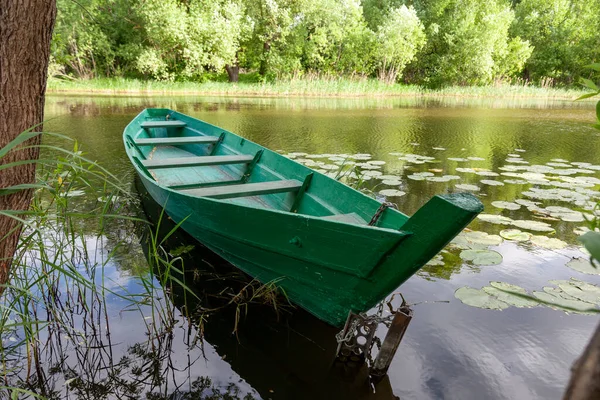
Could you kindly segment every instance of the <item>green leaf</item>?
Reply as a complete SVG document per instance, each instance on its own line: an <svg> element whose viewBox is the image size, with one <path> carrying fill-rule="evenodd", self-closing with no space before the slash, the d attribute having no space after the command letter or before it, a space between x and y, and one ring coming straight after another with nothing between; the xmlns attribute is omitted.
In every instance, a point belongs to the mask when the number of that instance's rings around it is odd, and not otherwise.
<svg viewBox="0 0 600 400"><path fill-rule="evenodd" d="M485 291L476 289L469 287L462 287L455 291L455 297L465 304L475 307L482 308L500 310L510 307L508 306L510 305L486 293Z"/></svg>
<svg viewBox="0 0 600 400"><path fill-rule="evenodd" d="M538 306L539 302L535 300L528 294L526 290L518 286L502 282L492 281L494 282L490 282L490 286L483 287L482 290L488 294L510 305L520 308L526 308Z"/></svg>
<svg viewBox="0 0 600 400"><path fill-rule="evenodd" d="M600 270L590 263L588 259L582 258L574 258L566 264L566 266L582 273L593 275L600 275Z"/></svg>
<svg viewBox="0 0 600 400"><path fill-rule="evenodd" d="M578 239L581 243L583 243L585 247L589 252L593 258L600 261L600 233L591 231L580 236Z"/></svg>
<svg viewBox="0 0 600 400"><path fill-rule="evenodd" d="M588 79L584 78L580 78L580 84L590 89L598 92L600 90L596 84L592 81Z"/></svg>
<svg viewBox="0 0 600 400"><path fill-rule="evenodd" d="M597 92L587 93L581 96L574 100L576 101L585 99L593 97L598 95L599 93L600 95L600 91Z"/></svg>
<svg viewBox="0 0 600 400"><path fill-rule="evenodd" d="M502 255L495 251L491 250L473 249L468 249L470 250L465 250L460 253L460 258L466 261L470 261L475 265L499 265L502 261Z"/></svg>
<svg viewBox="0 0 600 400"><path fill-rule="evenodd" d="M532 236L532 234L528 232L523 232L517 229L507 229L500 231L500 236L504 238L505 239L515 241L528 241Z"/></svg>
<svg viewBox="0 0 600 400"><path fill-rule="evenodd" d="M586 65L585 68L589 68L600 72L600 63L591 63L593 64Z"/></svg>
<svg viewBox="0 0 600 400"><path fill-rule="evenodd" d="M599 122L600 120L600 100L598 103L597 101L596 108L596 115Z"/></svg>

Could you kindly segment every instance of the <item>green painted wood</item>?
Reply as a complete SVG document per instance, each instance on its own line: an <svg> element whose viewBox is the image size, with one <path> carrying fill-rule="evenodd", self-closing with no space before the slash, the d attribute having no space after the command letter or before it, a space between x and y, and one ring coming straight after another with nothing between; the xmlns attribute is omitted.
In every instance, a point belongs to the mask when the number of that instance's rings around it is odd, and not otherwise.
<svg viewBox="0 0 600 400"><path fill-rule="evenodd" d="M145 129L156 128L181 128L187 126L186 122L175 120L168 120L170 121L164 120L166 121L146 121L141 123L140 126Z"/></svg>
<svg viewBox="0 0 600 400"><path fill-rule="evenodd" d="M210 155L215 155L218 149L220 144L222 143L226 133L222 132L221 133L219 136L218 140L214 145L210 153Z"/></svg>
<svg viewBox="0 0 600 400"><path fill-rule="evenodd" d="M185 136L183 137L153 138L143 138L135 140L135 144L139 146L147 146L168 145L175 146L179 145L196 144L212 144L217 142L219 138L215 136Z"/></svg>
<svg viewBox="0 0 600 400"><path fill-rule="evenodd" d="M183 190L180 192L190 195L200 197L205 197L217 199L222 199L238 197L245 197L280 193L295 192L299 190L303 183L296 180L281 180L277 181L254 183L249 183L237 185L232 185Z"/></svg>
<svg viewBox="0 0 600 400"><path fill-rule="evenodd" d="M245 172L241 179L243 183L249 182L248 181L251 176L252 172L259 161L263 153L263 150L259 150L254 157L250 163L249 163Z"/></svg>
<svg viewBox="0 0 600 400"><path fill-rule="evenodd" d="M300 189L299 190L294 200L294 202L291 208L290 207L290 212L295 213L297 212L305 193L308 189L314 175L313 173L309 173L305 178Z"/></svg>
<svg viewBox="0 0 600 400"><path fill-rule="evenodd" d="M242 178L246 169L245 164L189 165L184 168L154 168L151 175L145 173L145 164L136 161L137 150L126 144L126 151L149 193L183 229L205 245L248 274L264 283L275 280L291 301L334 326L342 326L349 311L362 312L367 311L395 290L436 254L483 209L479 200L470 194L435 196L410 217L397 210L387 209L382 215L376 227L366 225L381 203L329 177L314 171L259 145L220 128L168 109L146 109L125 128L124 142L127 136L143 138L148 133L139 127L147 120L166 120L167 116L186 123L184 130L164 129L160 136L175 137L195 131L211 136L219 136L224 132L222 141L210 151L207 146L165 146L140 148L142 153L156 163L173 164L173 159L203 159L233 157L245 157L248 164L258 152L263 151L246 184L230 184ZM262 187L273 182L295 181L293 192L248 192L248 188ZM226 188L244 196L219 199L198 196L213 188L224 194ZM299 197L300 184L309 174L313 174L308 189ZM196 189L174 190L168 185L209 185ZM239 190L234 186L244 186L244 191Z"/></svg>
<svg viewBox="0 0 600 400"><path fill-rule="evenodd" d="M355 213L349 213L347 214L339 214L323 217L322 218L326 220L343 222L348 223L354 224L365 225L368 223L357 214Z"/></svg>
<svg viewBox="0 0 600 400"><path fill-rule="evenodd" d="M231 156L212 156L190 157L145 160L141 162L147 169L168 168L175 168L193 166L206 166L230 164L237 164L250 163L254 157L245 155L235 155Z"/></svg>

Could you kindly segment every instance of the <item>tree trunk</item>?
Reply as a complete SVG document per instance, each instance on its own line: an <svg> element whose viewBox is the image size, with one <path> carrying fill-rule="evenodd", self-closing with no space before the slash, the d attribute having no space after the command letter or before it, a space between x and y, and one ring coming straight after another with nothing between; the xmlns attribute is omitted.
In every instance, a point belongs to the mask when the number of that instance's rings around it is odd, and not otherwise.
<svg viewBox="0 0 600 400"><path fill-rule="evenodd" d="M0 0L0 149L5 146L22 132L37 125L33 130L41 132L42 128L39 124L43 121L44 101L51 40L56 14L56 0ZM0 285L5 285L9 276L9 271L22 227L12 218L0 216ZM0 170L0 188L33 182L35 178L35 163ZM0 196L0 210L26 210L29 206L32 194L30 190L25 190L10 195ZM23 149L17 148L0 159L0 165L20 160L37 159L39 152L37 148ZM25 143L25 145L39 144L39 136Z"/></svg>
<svg viewBox="0 0 600 400"><path fill-rule="evenodd" d="M269 41L265 41L263 44L263 49L259 70L259 74L264 77L266 75L268 67L267 59L271 48L270 43Z"/></svg>
<svg viewBox="0 0 600 400"><path fill-rule="evenodd" d="M564 396L563 400L595 400L600 399L600 325L599 325L583 353L575 363L572 368L572 375L567 389Z"/></svg>
<svg viewBox="0 0 600 400"><path fill-rule="evenodd" d="M232 65L226 65L225 68L227 72L229 80L229 82L238 82L239 80L239 66L236 61L236 64Z"/></svg>

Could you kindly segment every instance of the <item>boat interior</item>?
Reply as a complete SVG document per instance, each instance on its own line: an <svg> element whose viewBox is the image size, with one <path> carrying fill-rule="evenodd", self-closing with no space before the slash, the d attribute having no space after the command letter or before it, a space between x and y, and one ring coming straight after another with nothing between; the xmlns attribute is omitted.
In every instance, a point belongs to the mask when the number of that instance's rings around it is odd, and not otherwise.
<svg viewBox="0 0 600 400"><path fill-rule="evenodd" d="M211 198L242 205L310 215L329 220L354 224L367 225L380 203L326 176L315 172L300 164L238 136L214 126L174 112L154 114L146 112L146 117L142 114L126 129L125 140L134 161L146 176L161 186L190 196ZM377 226L398 229L409 218L394 209L394 213L387 213L384 221L379 222Z"/></svg>

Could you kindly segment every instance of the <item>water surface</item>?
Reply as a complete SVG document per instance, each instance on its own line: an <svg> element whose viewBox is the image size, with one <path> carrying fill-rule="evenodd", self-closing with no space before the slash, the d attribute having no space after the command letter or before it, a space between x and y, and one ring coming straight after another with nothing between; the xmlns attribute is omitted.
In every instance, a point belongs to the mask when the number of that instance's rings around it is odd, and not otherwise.
<svg viewBox="0 0 600 400"><path fill-rule="evenodd" d="M457 172L456 168L476 168L500 173L517 149L526 151L518 153L529 165L563 161L600 164L600 134L590 127L595 115L591 104L525 100L446 99L399 98L387 99L224 98L214 97L98 97L48 96L46 105L47 129L76 138L87 155L124 179L133 182L134 172L124 152L121 135L126 124L144 107L167 107L220 126L281 153L299 152L311 155L339 155L370 154L372 159L386 162L381 171L402 181L398 188L408 194L394 199L403 212L411 214L433 195L456 191L455 184L473 184L481 187L477 194L486 206L486 212L508 216L513 219L531 219L531 213L523 208L517 211L502 211L491 206L491 201L520 199L531 184L509 184L491 186L479 183L482 179L503 180L508 176L489 177ZM597 316L573 315L543 307L521 309L513 307L500 311L472 308L454 298L455 289L465 286L479 288L493 281L509 282L530 290L541 290L550 280L575 278L598 284L598 277L577 272L564 266L572 256L581 256L573 229L585 224L551 220L556 237L570 244L566 249L549 250L526 244L506 241L494 249L504 256L501 265L475 266L455 258L443 266L427 267L400 287L404 296L414 307L415 316L389 371L390 390L402 399L560 399L569 376L570 366L583 349L597 322ZM207 359L195 363L189 376L180 371L180 383L198 376L207 376L223 387L235 382L242 392L265 398L302 398L306 393L291 389L298 388L298 373L281 374L266 361L265 351L244 353L207 335ZM118 323L112 337L123 346L144 340L144 330L133 320ZM406 176L431 170L437 175L452 174L461 178L445 182L415 181ZM116 259L111 265L111 274L135 290L135 277ZM317 368L308 354L288 355L297 359L275 361L301 365L305 371ZM495 234L506 227L476 220L469 228ZM400 153L434 157L434 163L417 164L398 159ZM184 369L190 354L181 343L170 356ZM388 187L371 178L364 186L375 193ZM322 397L329 398L335 393L347 399L345 392L331 384ZM118 301L112 301L113 318L120 321ZM478 157L483 160L453 161L448 158ZM543 205L566 205L561 202L547 202Z"/></svg>

